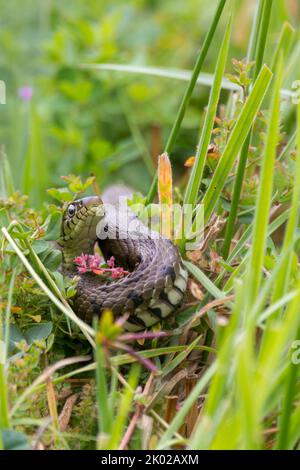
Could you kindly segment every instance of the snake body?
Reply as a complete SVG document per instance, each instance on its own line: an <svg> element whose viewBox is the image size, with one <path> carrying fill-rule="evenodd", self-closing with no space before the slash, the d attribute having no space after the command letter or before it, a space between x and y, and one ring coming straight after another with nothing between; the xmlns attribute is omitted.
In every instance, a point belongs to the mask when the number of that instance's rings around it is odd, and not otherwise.
<svg viewBox="0 0 300 470"><path fill-rule="evenodd" d="M93 254L95 243L99 245L105 260L113 256L117 265L131 272L125 277L108 283L100 282L99 277L92 273L81 274L76 288L77 292L73 302L73 308L77 315L88 322L92 321L93 316L100 315L106 309L110 309L117 316L124 314L129 314L125 326L128 331L137 331L151 326L160 321L175 311L181 303L187 286L187 273L183 266L178 249L169 239L163 238L153 232L151 237L142 223L137 220L133 227L124 234L121 229L109 215L105 205L99 197L94 196L80 199L69 204L64 213L61 228L61 235L58 241L63 253L62 273L68 276L77 275L76 268L73 262L74 258L82 254ZM117 237L109 238L113 230ZM106 231L106 237L98 236Z"/></svg>

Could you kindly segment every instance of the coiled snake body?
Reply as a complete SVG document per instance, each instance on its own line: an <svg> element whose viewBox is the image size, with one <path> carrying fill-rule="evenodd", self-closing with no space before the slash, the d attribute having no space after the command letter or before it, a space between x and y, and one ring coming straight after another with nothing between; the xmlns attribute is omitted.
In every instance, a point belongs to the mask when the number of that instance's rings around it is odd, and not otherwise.
<svg viewBox="0 0 300 470"><path fill-rule="evenodd" d="M73 307L78 316L88 322L92 321L93 316L98 315L105 309L111 309L115 315L129 314L125 327L128 331L136 331L149 327L171 314L181 303L187 286L187 272L183 267L178 249L170 240L159 237L150 237L142 223L137 221L134 228L127 231L125 235L110 217L103 202L98 196L84 198L71 203L64 212L61 229L61 235L58 241L63 253L62 273L68 276L77 275L74 258L83 254L93 254L95 245L97 242L106 260L114 255L117 265L131 271L126 277L107 283L101 283L98 276L92 273L85 273L80 275ZM117 237L110 239L109 234L116 230ZM101 231L107 234L106 238L98 237Z"/></svg>

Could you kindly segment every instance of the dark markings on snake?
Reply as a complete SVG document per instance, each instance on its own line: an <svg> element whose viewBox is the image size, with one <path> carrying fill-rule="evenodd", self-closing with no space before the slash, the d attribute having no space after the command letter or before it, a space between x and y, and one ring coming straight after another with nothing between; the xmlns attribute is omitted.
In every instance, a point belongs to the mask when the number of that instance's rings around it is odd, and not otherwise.
<svg viewBox="0 0 300 470"><path fill-rule="evenodd" d="M70 230L72 230L71 224L73 224L75 227L75 223L71 220L69 220L68 222L67 220L67 225Z"/></svg>
<svg viewBox="0 0 300 470"><path fill-rule="evenodd" d="M176 291L182 296L184 295L184 292L178 287L174 285L173 285L172 289Z"/></svg>
<svg viewBox="0 0 300 470"><path fill-rule="evenodd" d="M96 304L98 303L93 303L92 306L93 310L95 314L95 315L99 316L100 310L99 305Z"/></svg>
<svg viewBox="0 0 300 470"><path fill-rule="evenodd" d="M162 317L162 313L160 308L154 308L148 307L148 310L155 316L160 319L164 318Z"/></svg>
<svg viewBox="0 0 300 470"><path fill-rule="evenodd" d="M136 307L137 307L143 303L144 301L143 297L139 295L135 292L134 291L130 291L127 295L127 298L133 301L135 306Z"/></svg>
<svg viewBox="0 0 300 470"><path fill-rule="evenodd" d="M173 282L174 282L176 278L176 274L174 268L172 266L168 266L164 269L164 273L167 277L167 275L170 275Z"/></svg>
<svg viewBox="0 0 300 470"><path fill-rule="evenodd" d="M167 294L163 291L162 291L160 295L160 299L167 303L167 304L173 308L176 304L172 304Z"/></svg>
<svg viewBox="0 0 300 470"><path fill-rule="evenodd" d="M127 323L128 322L135 325L142 326L144 329L146 326L146 325L144 321L140 318L134 315L132 315L127 319Z"/></svg>

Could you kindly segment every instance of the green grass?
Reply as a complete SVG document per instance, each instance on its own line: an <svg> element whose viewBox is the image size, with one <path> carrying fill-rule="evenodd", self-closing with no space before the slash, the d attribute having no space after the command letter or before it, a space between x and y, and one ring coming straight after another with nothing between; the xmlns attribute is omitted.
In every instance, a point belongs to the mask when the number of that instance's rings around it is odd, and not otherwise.
<svg viewBox="0 0 300 470"><path fill-rule="evenodd" d="M273 8L271 0L256 1L256 12L247 31L244 10L246 3L219 1L208 7L201 49L186 61L187 47L182 58L175 34L158 32L159 15L153 18L147 9L130 13L143 24L139 46L149 44L158 56L159 49L175 50L169 68L164 59L152 68L130 59L125 65L113 55L125 23L118 30L120 9L115 16L104 9L101 36L102 57L94 24L77 3L67 25L46 45L48 64L56 64L58 74L39 81L49 94L27 103L16 121L14 145L0 151L1 296L0 301L0 339L4 347L0 369L0 448L35 447L50 449L202 449L298 449L300 436L300 371L295 355L300 349L295 341L300 340L299 206L300 192L300 105L292 103L288 87L298 75L299 47L294 43L300 32L291 25L292 15L287 7ZM173 201L203 205L205 228L203 244L193 251L185 251L185 240L179 243L190 278L188 299L178 313L143 336L127 335L108 312L90 326L78 318L72 310L73 283L58 272L61 258L53 242L58 236L61 211L57 206L73 197L98 190L92 178L84 182L73 176L58 182L57 175L94 173L101 192L105 183L137 181L142 194L136 194L133 201L151 203L157 195L154 148L169 152L173 166ZM5 138L15 131L11 121L2 120L0 128ZM153 11L178 19L172 8L161 5ZM185 168L183 162L191 155L196 155L192 169ZM72 51L75 63L66 68L67 51ZM196 58L191 74L181 71ZM135 37L123 46L138 48ZM198 212L187 228L193 233ZM104 70L119 71L107 80ZM29 125L21 130L22 115ZM192 28L194 15L186 11ZM76 42L68 33L77 30ZM237 42L242 29L243 46ZM215 147L214 156L209 151L210 143ZM45 193L46 186L59 186ZM175 104L185 91L178 109ZM29 200L15 190L20 188Z"/></svg>
<svg viewBox="0 0 300 470"><path fill-rule="evenodd" d="M194 67L192 74L178 110L172 129L165 147L164 152L170 153L175 143L177 135L180 129L181 124L185 114L185 112L190 100L199 75L200 73L209 48L226 2L226 0L220 0L213 19ZM157 175L153 181L147 197L147 202L151 203L155 197L157 186Z"/></svg>
<svg viewBox="0 0 300 470"><path fill-rule="evenodd" d="M258 189L255 215L253 225L252 243L249 266L248 285L246 307L251 307L258 294L261 283L263 264L265 252L266 236L272 197L274 167L279 137L280 117L280 87L282 82L283 68L283 58L281 57L274 79L274 88L272 91L272 100L266 140L264 156L261 167L260 183Z"/></svg>
<svg viewBox="0 0 300 470"><path fill-rule="evenodd" d="M184 204L195 204L198 198L199 189L200 187L207 154L216 115L219 98L221 89L222 79L224 75L230 41L231 25L232 22L230 18L225 34L217 62L215 72L214 82L211 89L209 101L204 124L200 134L200 138L197 146L197 150L195 160L189 180L186 186L184 197Z"/></svg>
<svg viewBox="0 0 300 470"><path fill-rule="evenodd" d="M254 61L255 65L254 67L253 78L256 79L262 67L267 35L269 27L271 8L272 10L272 2L268 1L260 1L257 5L257 10L255 20L252 27L251 40L249 43L247 57L248 61ZM251 142L251 129L242 147L237 170L228 220L226 226L226 231L224 240L223 253L224 260L228 257L231 241L234 231L234 226L237 215L239 201L242 190L242 185L244 178L245 169L248 157L249 149ZM276 58L275 54L273 65L275 64ZM244 91L248 94L248 88ZM274 67L270 68L273 72Z"/></svg>

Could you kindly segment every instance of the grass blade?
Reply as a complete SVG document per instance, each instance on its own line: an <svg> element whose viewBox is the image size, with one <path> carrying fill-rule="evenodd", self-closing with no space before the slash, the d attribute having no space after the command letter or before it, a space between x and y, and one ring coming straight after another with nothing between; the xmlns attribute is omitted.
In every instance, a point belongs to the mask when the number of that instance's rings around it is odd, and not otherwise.
<svg viewBox="0 0 300 470"><path fill-rule="evenodd" d="M45 293L53 303L55 305L69 318L76 323L81 330L82 330L83 334L87 334L93 336L96 334L92 328L84 322L72 311L71 307L67 308L52 292L33 268L27 259L8 232L6 228L2 228L2 232L4 236L8 242L22 262L25 267L39 286Z"/></svg>
<svg viewBox="0 0 300 470"><path fill-rule="evenodd" d="M195 65L191 78L184 95L181 103L174 123L165 148L164 152L170 154L178 134L185 112L190 100L200 72L216 30L218 24L223 10L227 0L219 0L219 2L214 17L209 30L207 34ZM157 184L157 174L154 179L148 194L147 199L148 204L152 202L155 196Z"/></svg>
<svg viewBox="0 0 300 470"><path fill-rule="evenodd" d="M214 298L219 298L221 299L225 297L225 293L223 292L217 287L214 284L196 265L188 261L183 261L183 262L185 266L189 271L203 286Z"/></svg>
<svg viewBox="0 0 300 470"><path fill-rule="evenodd" d="M297 109L297 156L295 164L295 177L293 193L289 219L287 225L284 240L283 247L288 246L294 242L298 225L299 213L300 187L300 105L298 102ZM277 447L279 449L284 449L288 446L290 422L297 379L298 365L291 362L289 367L288 378L286 385L285 397L283 401L283 407L281 417L279 423L279 431ZM288 283L290 279L291 272L292 258L295 252L291 252L285 260L285 264L283 265L277 278L277 281L274 288L273 298L273 302L280 299L285 294ZM300 337L300 331L297 331L296 339Z"/></svg>
<svg viewBox="0 0 300 470"><path fill-rule="evenodd" d="M119 406L119 410L117 415L114 421L114 425L111 433L111 437L107 448L113 450L117 449L120 443L128 417L130 413L132 404L133 404L134 394L138 381L140 369L140 365L134 364L132 367L129 377L128 382L129 387L125 388L120 399Z"/></svg>
<svg viewBox="0 0 300 470"><path fill-rule="evenodd" d="M294 243L298 226L299 212L300 188L300 107L298 104L297 109L298 126L297 137L297 155L295 163L295 173L291 205L283 243L282 251L286 249ZM292 263L294 255L294 251L290 251L290 253L286 256L285 261L277 277L272 298L273 303L274 302L284 295L286 291L290 278Z"/></svg>
<svg viewBox="0 0 300 470"><path fill-rule="evenodd" d="M103 63L99 64L81 64L80 68L89 70L102 71L112 71L116 72L134 74L158 77L177 80L186 82L190 82L193 73L191 70L183 69L166 68L162 67L146 66L130 64ZM204 72L200 72L195 84L210 87L213 85L214 78L214 74ZM239 91L241 90L240 86L232 82L225 77L222 80L221 88L230 91Z"/></svg>
<svg viewBox="0 0 300 470"><path fill-rule="evenodd" d="M260 70L261 70L270 18L271 9L272 3L264 0L260 0L256 17L256 20L253 25L252 35L248 52L248 61L255 60L255 68L253 77L254 81L257 77ZM248 155L249 149L251 142L251 129L242 147L238 165L234 186L231 204L230 211L226 227L223 248L223 258L227 259L229 252L230 246L234 231L234 226L237 215L239 201L240 199Z"/></svg>
<svg viewBox="0 0 300 470"><path fill-rule="evenodd" d="M268 88L273 74L267 66L264 65L252 89L250 94L245 103L229 138L221 158L202 202L204 206L205 216L205 222L207 222L211 216L225 183L228 175L233 165L235 159L242 145L246 138Z"/></svg>
<svg viewBox="0 0 300 470"><path fill-rule="evenodd" d="M232 20L230 17L227 27L216 65L214 82L211 89L209 101L204 123L197 148L196 157L188 183L185 190L184 201L185 204L195 204L197 200L199 188L200 186L206 159L208 149L214 124L221 88L222 78L224 74L227 58L230 40Z"/></svg>
<svg viewBox="0 0 300 470"><path fill-rule="evenodd" d="M96 395L97 399L98 417L98 435L97 440L98 450L103 449L106 447L107 440L111 433L112 427L112 411L110 407L109 399L108 386L106 378L106 359L104 350L100 337L98 340L96 335L95 362L96 360L96 373L97 391ZM93 325L96 332L98 329L96 320Z"/></svg>
<svg viewBox="0 0 300 470"><path fill-rule="evenodd" d="M247 290L248 306L252 304L257 296L262 276L263 260L265 249L267 229L272 195L273 181L273 173L279 136L280 114L280 87L282 82L283 70L283 60L281 56L278 66L275 78L268 127L265 149L265 154L263 159L259 186L253 228L253 240L251 250L251 254L249 262L249 269Z"/></svg>

